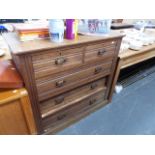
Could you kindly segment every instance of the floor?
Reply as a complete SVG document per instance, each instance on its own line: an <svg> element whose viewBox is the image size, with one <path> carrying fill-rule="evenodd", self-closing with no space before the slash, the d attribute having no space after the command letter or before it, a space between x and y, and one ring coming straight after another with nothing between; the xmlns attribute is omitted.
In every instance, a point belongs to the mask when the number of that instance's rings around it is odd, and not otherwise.
<svg viewBox="0 0 155 155"><path fill-rule="evenodd" d="M95 112L78 122L58 133L58 135L151 135L155 134L155 73L152 74L123 89L123 91L119 94L114 94L112 103L111 103L99 110Z"/></svg>

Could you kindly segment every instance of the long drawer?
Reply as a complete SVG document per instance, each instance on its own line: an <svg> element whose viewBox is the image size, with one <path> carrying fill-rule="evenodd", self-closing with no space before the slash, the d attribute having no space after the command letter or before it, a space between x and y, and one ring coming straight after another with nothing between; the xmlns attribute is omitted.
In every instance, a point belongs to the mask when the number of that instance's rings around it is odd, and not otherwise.
<svg viewBox="0 0 155 155"><path fill-rule="evenodd" d="M42 116L42 118L44 118L66 107L74 104L94 94L98 92L103 91L106 89L106 78L103 78L96 81L92 82L88 84L73 90L60 95L46 101L41 102L40 105L41 112Z"/></svg>
<svg viewBox="0 0 155 155"><path fill-rule="evenodd" d="M66 121L79 114L82 112L86 111L95 106L98 104L100 104L104 99L105 93L104 91L100 91L100 92L74 105L66 108L67 109L64 109L54 114L49 116L49 117L44 118L42 122L43 122L43 126L45 130L49 128L52 128L58 126L62 123Z"/></svg>
<svg viewBox="0 0 155 155"><path fill-rule="evenodd" d="M42 101L49 98L59 94L77 87L87 83L98 79L109 74L110 74L112 62L112 60L101 64L96 65L92 67L88 67L77 72L78 71L75 71L72 73L64 75L63 76L59 75L59 77L55 77L51 76L44 78L36 80L36 84L37 88L39 101Z"/></svg>

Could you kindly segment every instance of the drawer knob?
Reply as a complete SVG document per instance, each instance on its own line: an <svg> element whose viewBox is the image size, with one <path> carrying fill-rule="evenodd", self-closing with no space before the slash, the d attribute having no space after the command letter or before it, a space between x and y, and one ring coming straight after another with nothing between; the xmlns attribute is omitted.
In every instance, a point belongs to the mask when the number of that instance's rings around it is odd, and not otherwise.
<svg viewBox="0 0 155 155"><path fill-rule="evenodd" d="M98 99L93 99L89 101L89 105L93 105L97 100Z"/></svg>
<svg viewBox="0 0 155 155"><path fill-rule="evenodd" d="M65 63L66 62L66 58L62 57L59 58L58 57L55 61L56 66L57 65L61 65Z"/></svg>
<svg viewBox="0 0 155 155"><path fill-rule="evenodd" d="M58 115L57 120L61 120L65 118L66 116L66 114L63 114L59 116Z"/></svg>
<svg viewBox="0 0 155 155"><path fill-rule="evenodd" d="M92 83L91 85L91 89L94 89L98 86L97 83Z"/></svg>
<svg viewBox="0 0 155 155"><path fill-rule="evenodd" d="M55 101L55 105L62 103L64 100L64 96L60 96L56 98Z"/></svg>
<svg viewBox="0 0 155 155"><path fill-rule="evenodd" d="M98 66L100 67L96 67L95 70L95 74L97 74L101 72L102 71L102 67Z"/></svg>
<svg viewBox="0 0 155 155"><path fill-rule="evenodd" d="M62 87L64 85L65 81L63 80L59 81L56 82L56 87Z"/></svg>
<svg viewBox="0 0 155 155"><path fill-rule="evenodd" d="M107 51L104 49L102 49L98 51L98 55L101 56Z"/></svg>

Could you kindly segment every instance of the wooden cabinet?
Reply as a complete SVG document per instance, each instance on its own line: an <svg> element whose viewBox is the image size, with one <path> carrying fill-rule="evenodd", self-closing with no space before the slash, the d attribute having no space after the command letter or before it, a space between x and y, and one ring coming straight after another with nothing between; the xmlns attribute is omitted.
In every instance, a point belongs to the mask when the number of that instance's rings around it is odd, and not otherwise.
<svg viewBox="0 0 155 155"><path fill-rule="evenodd" d="M9 134L14 135L33 134L37 134L36 129L30 102L29 100L27 91L23 88L19 89L9 90L1 90L0 93L0 134L4 134L8 135Z"/></svg>
<svg viewBox="0 0 155 155"><path fill-rule="evenodd" d="M105 105L109 102L109 95L112 85L112 80L114 76L114 72L116 65L117 57L123 35L117 34L111 34L107 37L85 36L78 36L78 40L66 40L62 43L53 43L48 40L40 40L24 42L19 42L16 38L15 34L9 33L4 35L12 53L14 61L23 78L29 93L30 97L38 133L41 134L52 134L87 115L92 112Z"/></svg>

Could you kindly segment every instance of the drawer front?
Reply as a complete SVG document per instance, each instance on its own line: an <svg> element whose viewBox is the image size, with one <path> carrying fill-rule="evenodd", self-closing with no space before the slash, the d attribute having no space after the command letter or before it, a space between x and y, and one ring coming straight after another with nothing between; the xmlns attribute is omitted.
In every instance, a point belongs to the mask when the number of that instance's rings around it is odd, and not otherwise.
<svg viewBox="0 0 155 155"><path fill-rule="evenodd" d="M112 59L111 61L88 68L84 69L79 70L81 71L70 73L72 74L66 74L66 76L64 76L57 78L53 78L53 76L47 78L36 80L37 89L38 93L38 97L40 101L44 100L59 94L87 83L98 79L109 74L110 74L112 62Z"/></svg>
<svg viewBox="0 0 155 155"><path fill-rule="evenodd" d="M58 51L45 52L44 54L38 55L33 55L32 57L33 65L35 76L36 79L52 74L53 74L70 69L78 67L82 65L83 59L83 48L78 48L74 49Z"/></svg>
<svg viewBox="0 0 155 155"><path fill-rule="evenodd" d="M81 113L82 112L86 111L98 104L100 104L100 102L104 101L105 92L103 91L100 92L80 102L79 103L67 108L60 111L55 114L52 115L48 117L43 119L43 123L44 129L51 128L56 126L64 122Z"/></svg>
<svg viewBox="0 0 155 155"><path fill-rule="evenodd" d="M66 93L60 95L46 101L40 103L41 112L42 114L42 118L46 117L51 114L58 111L67 106L75 104L75 103L80 101L96 93L97 92L104 91L106 88L106 78L105 78L95 81L83 86Z"/></svg>
<svg viewBox="0 0 155 155"><path fill-rule="evenodd" d="M94 43L87 45L86 50L87 50L90 51L88 50L100 49L106 47L115 47L117 43L117 40L113 40L115 39L107 41L106 42Z"/></svg>
<svg viewBox="0 0 155 155"><path fill-rule="evenodd" d="M86 48L85 55L85 61L86 63L90 62L92 63L94 61L102 61L110 57L113 57L115 52L116 42L117 41L108 41L110 42L97 44L87 46Z"/></svg>

